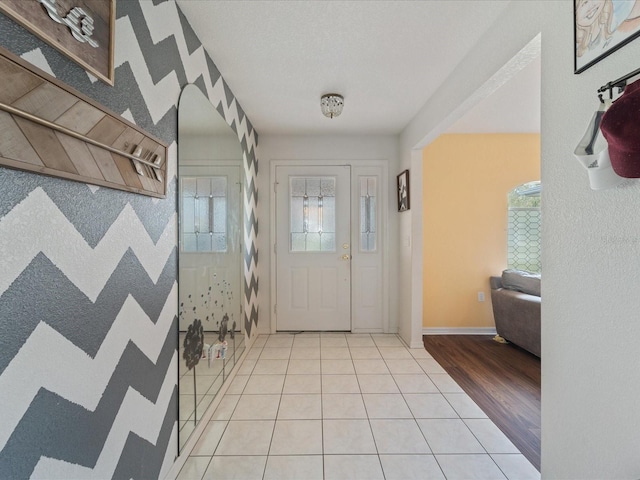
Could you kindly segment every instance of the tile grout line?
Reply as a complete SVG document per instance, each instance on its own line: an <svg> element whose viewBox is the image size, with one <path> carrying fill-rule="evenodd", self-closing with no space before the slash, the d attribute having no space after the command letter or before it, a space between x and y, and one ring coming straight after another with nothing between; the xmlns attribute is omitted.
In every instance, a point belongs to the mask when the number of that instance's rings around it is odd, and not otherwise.
<svg viewBox="0 0 640 480"><path fill-rule="evenodd" d="M320 336L319 341L320 372L320 406L321 428L321 441L322 463L322 478L324 479L326 474L325 455L324 440L325 436L324 425L324 418L323 385L323 379L322 356L322 336Z"/></svg>
<svg viewBox="0 0 640 480"><path fill-rule="evenodd" d="M373 441L376 451L376 455L384 478L386 478L381 462L379 449L376 440L371 423L371 419L368 411L360 383L360 380L351 351L352 346L348 345L348 347L356 378L356 382L358 383L358 387L360 391L360 396L367 416L367 420ZM377 350L377 346L373 340L373 339L369 334L369 337L373 342Z"/></svg>
<svg viewBox="0 0 640 480"><path fill-rule="evenodd" d="M386 476L385 472L380 455L380 451L377 444L375 434L372 427L371 422L368 411L366 407L366 403L364 401L364 396L363 398L363 402L365 405L365 411L367 411L367 416L369 425L376 449L378 461L384 479L386 480ZM373 337L371 337L376 349L382 358L382 353L379 348ZM385 361L385 366L388 368ZM384 363L384 357L383 360ZM359 384L359 379L358 382ZM362 393L362 388L361 391Z"/></svg>
<svg viewBox="0 0 640 480"><path fill-rule="evenodd" d="M424 432L420 426L414 412L410 407L405 396L405 394L399 386L396 381L395 376L391 374L393 379L397 386L408 409L412 416L412 418L416 425L426 444L429 449L430 453L437 465L444 478L446 479L446 475L436 456L436 455L426 436ZM418 364L423 371L426 376L430 379L428 374L420 364ZM438 389L440 395L444 396L436 385ZM417 360L411 355L414 360L417 364ZM407 349L406 345L404 348Z"/></svg>
<svg viewBox="0 0 640 480"><path fill-rule="evenodd" d="M434 458L435 460L435 453L434 455L433 449L429 443L428 440L425 435L424 432L420 426L414 412L413 411L409 405L405 396L405 394L397 383L395 377L392 373L392 377L404 401L407 406L408 409L412 416L413 421L414 421L420 433L424 439L427 446L428 447L431 454ZM444 473L441 468L439 464L438 465L444 476ZM423 373L428 376L426 372ZM413 357L415 361L415 359L412 354L412 359ZM419 365L421 369L423 368Z"/></svg>
<svg viewBox="0 0 640 480"><path fill-rule="evenodd" d="M289 357L287 360L287 367L285 371L284 379L280 394L278 404L275 415L273 429L271 433L271 436L268 449L266 454L265 465L264 465L262 478L264 479L266 475L267 467L269 463L269 459L271 455L271 449L273 445L273 440L278 420L279 413L280 407L282 404L282 397L290 360L292 348L291 346L289 353ZM265 347L268 342L267 340ZM295 342L295 336L294 339ZM293 347L293 341L292 344Z"/></svg>

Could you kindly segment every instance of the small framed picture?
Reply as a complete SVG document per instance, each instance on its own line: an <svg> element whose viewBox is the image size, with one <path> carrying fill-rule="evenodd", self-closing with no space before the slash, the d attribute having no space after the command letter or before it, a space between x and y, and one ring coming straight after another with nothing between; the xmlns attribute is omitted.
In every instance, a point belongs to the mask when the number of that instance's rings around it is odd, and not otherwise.
<svg viewBox="0 0 640 480"><path fill-rule="evenodd" d="M398 211L402 212L410 209L410 197L409 174L409 170L405 170L397 176L397 191Z"/></svg>
<svg viewBox="0 0 640 480"><path fill-rule="evenodd" d="M640 1L622 0L574 0L574 33L575 59L574 71L577 75L625 45L640 36Z"/></svg>

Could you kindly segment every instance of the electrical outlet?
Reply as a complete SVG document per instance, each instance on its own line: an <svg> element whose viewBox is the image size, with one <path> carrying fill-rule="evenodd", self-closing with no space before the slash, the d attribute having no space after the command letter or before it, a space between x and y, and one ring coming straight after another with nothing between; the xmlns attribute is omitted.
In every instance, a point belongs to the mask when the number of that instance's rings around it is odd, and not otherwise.
<svg viewBox="0 0 640 480"><path fill-rule="evenodd" d="M485 300L485 293L481 291L480 290L477 294L478 303L479 302L484 302Z"/></svg>

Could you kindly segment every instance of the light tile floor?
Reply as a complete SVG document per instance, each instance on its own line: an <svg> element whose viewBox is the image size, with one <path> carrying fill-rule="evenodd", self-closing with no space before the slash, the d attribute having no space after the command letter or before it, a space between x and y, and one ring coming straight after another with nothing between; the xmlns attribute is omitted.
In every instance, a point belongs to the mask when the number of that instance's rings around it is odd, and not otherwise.
<svg viewBox="0 0 640 480"><path fill-rule="evenodd" d="M276 479L280 480L345 479L387 480L434 479L461 480L480 479L539 480L540 474L424 349L407 349L396 335L324 333L262 335L257 338L181 471L177 479Z"/></svg>

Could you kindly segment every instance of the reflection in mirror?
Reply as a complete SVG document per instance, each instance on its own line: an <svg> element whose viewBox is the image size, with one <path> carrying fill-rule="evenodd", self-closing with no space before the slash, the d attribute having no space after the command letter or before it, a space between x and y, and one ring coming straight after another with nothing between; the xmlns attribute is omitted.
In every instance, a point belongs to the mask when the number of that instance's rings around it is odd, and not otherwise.
<svg viewBox="0 0 640 480"><path fill-rule="evenodd" d="M241 187L242 152L237 136L196 85L187 85L182 92L179 103L178 121L179 245L179 318L180 341L179 392L179 447L182 448L244 350L245 345L243 332L241 283L242 261L242 203Z"/></svg>

